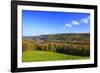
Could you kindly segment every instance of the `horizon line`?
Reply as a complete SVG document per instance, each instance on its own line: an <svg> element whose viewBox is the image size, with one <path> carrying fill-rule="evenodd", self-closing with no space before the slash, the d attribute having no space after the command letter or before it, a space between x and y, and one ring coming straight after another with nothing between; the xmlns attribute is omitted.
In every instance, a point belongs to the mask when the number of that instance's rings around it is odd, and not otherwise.
<svg viewBox="0 0 100 73"><path fill-rule="evenodd" d="M52 35L56 34L54 35L59 34L72 34L77 33L75 34L80 34L91 33L89 32L74 32L72 33L57 33L47 34L35 35L24 35L26 36L22 35L25 37L30 36L36 36L47 35Z"/></svg>

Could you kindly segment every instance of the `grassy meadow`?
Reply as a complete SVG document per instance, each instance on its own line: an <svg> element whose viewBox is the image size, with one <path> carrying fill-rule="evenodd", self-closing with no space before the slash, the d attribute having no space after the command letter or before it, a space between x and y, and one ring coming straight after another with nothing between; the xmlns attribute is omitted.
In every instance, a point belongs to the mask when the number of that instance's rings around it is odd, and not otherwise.
<svg viewBox="0 0 100 73"><path fill-rule="evenodd" d="M23 52L23 57L22 61L25 62L33 62L46 61L52 61L65 60L77 60L77 59L81 60L85 59L89 59L89 57L76 56L72 55L67 55L59 53L53 52L39 51L26 51L28 52Z"/></svg>

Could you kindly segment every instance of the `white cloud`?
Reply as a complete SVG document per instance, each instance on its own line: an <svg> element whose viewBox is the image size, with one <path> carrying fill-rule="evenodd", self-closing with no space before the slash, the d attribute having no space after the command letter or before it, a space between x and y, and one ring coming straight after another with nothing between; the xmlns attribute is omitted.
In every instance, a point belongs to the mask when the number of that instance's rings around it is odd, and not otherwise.
<svg viewBox="0 0 100 73"><path fill-rule="evenodd" d="M79 22L78 22L74 20L73 22L72 20L72 24L75 25L79 25Z"/></svg>
<svg viewBox="0 0 100 73"><path fill-rule="evenodd" d="M81 22L87 24L89 23L90 17L88 15L88 17L81 19L80 23Z"/></svg>
<svg viewBox="0 0 100 73"><path fill-rule="evenodd" d="M61 28L66 29L68 27L72 27L72 25L70 24L66 24Z"/></svg>
<svg viewBox="0 0 100 73"><path fill-rule="evenodd" d="M73 20L69 25L68 23L64 25L63 29L66 29L68 27L72 27L74 25L79 25L79 23L77 21Z"/></svg>
<svg viewBox="0 0 100 73"><path fill-rule="evenodd" d="M72 25L70 24L65 24L66 27L72 27Z"/></svg>
<svg viewBox="0 0 100 73"><path fill-rule="evenodd" d="M80 19L79 21L73 20L69 23L66 23L63 27L63 29L66 29L68 27L77 26L81 24L81 23L88 24L90 19L90 16L88 16L88 17Z"/></svg>

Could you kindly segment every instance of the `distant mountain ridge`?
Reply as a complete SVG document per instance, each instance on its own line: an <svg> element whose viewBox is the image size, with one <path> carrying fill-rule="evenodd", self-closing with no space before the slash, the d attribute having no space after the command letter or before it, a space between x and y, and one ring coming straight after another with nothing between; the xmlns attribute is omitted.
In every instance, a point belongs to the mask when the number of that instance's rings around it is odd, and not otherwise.
<svg viewBox="0 0 100 73"><path fill-rule="evenodd" d="M50 34L37 36L23 36L23 39L28 39L37 40L50 41L83 41L81 40L85 41L89 41L90 37L90 33L66 33L62 34Z"/></svg>

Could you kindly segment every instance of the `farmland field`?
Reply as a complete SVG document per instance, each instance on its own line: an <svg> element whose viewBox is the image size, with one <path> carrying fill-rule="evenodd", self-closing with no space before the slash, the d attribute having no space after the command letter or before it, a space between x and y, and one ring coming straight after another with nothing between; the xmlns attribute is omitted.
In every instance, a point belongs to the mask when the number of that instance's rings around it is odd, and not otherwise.
<svg viewBox="0 0 100 73"><path fill-rule="evenodd" d="M82 60L89 59L89 57L76 56L72 55L67 55L54 52L50 52L40 51L27 51L23 52L22 62L33 62L46 61L52 61L65 60Z"/></svg>

